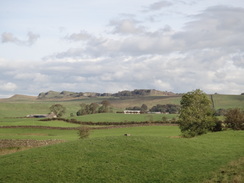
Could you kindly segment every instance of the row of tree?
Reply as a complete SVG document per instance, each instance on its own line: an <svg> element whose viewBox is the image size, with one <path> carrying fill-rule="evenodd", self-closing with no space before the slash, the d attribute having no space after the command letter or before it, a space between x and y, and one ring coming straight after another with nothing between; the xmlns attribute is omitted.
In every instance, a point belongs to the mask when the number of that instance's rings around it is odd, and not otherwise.
<svg viewBox="0 0 244 183"><path fill-rule="evenodd" d="M77 111L76 115L79 116L89 114L101 113L105 113L112 112L112 107L109 101L105 100L101 102L101 105L100 105L96 103L86 104L84 103L80 104L80 109Z"/></svg>
<svg viewBox="0 0 244 183"><path fill-rule="evenodd" d="M112 112L112 107L109 101L105 100L103 101L102 101L100 105L97 103L86 104L84 103L80 104L80 108L76 113L77 116L85 115L87 114L104 113ZM49 108L51 112L55 114L58 117L60 117L64 115L66 111L66 109L63 105L59 104L54 104Z"/></svg>

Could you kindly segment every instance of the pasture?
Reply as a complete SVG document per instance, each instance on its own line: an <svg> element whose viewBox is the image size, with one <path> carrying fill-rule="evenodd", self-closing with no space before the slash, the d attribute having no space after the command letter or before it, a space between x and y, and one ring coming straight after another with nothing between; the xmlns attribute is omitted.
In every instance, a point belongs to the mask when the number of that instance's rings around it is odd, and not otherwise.
<svg viewBox="0 0 244 183"><path fill-rule="evenodd" d="M78 121L82 121L89 122L89 121L94 122L132 122L143 122L147 121L151 122L156 121L162 121L163 116L164 117L168 120L173 120L171 119L176 118L179 116L176 114L134 114L108 113L100 113L96 114L80 116L75 117Z"/></svg>
<svg viewBox="0 0 244 183"><path fill-rule="evenodd" d="M77 130L66 130L52 129L30 128L0 128L0 139L32 139L41 140L54 139L70 141L71 140L77 140L79 137L77 133ZM102 137L123 136L123 134L128 133L133 134L133 136L159 136L163 137L172 136L179 136L180 134L179 128L176 126L144 126L142 127L133 127L117 128L109 129L91 130L90 138Z"/></svg>
<svg viewBox="0 0 244 183"><path fill-rule="evenodd" d="M243 131L229 131L212 133L191 139L177 138L179 131L176 126L172 128L170 133L167 128L161 126L161 133L156 132L153 136L154 130L152 127L138 127L130 128L130 132L132 136L126 137L122 135L123 129L118 129L104 130L104 132L93 131L97 134L90 138L83 140L74 140L69 142L42 147L27 150L15 153L1 156L0 161L1 166L4 167L0 173L0 181L3 182L112 182L173 182L186 182L190 183L203 182L211 178L231 161L238 162L243 156L244 150L243 143L244 135ZM117 135L108 136L110 133L116 133ZM163 127L167 135L164 135ZM151 129L147 133L147 128ZM243 164L237 166L240 168ZM114 130L118 132L111 132Z"/></svg>
<svg viewBox="0 0 244 183"><path fill-rule="evenodd" d="M0 163L2 167L0 174L0 182L97 182L141 182L170 182L174 183L189 182L233 182L242 183L244 179L244 147L243 143L244 139L244 132L228 130L220 132L210 133L190 139L180 138L181 133L178 126L144 126L103 129L91 129L89 138L80 140L76 129L51 129L54 128L75 128L81 126L78 124L74 124L61 121L43 121L33 118L21 118L29 114L45 114L49 112L49 107L54 104L59 103L66 107L67 111L64 117L69 119L73 118L79 121L104 122L121 122L126 123L132 121L138 122L149 121L160 121L164 116L170 121L179 115L159 114L120 114L114 113L79 116L70 117L70 113L75 114L79 108L79 104L83 103L100 102L105 99L110 101L116 110L121 111L126 107L135 106L139 106L144 103L149 106L160 104L179 104L181 97L150 96L152 97L122 98L107 98L103 97L82 99L65 101L59 100L42 101L31 98L13 98L10 100L0 100L0 127L9 126L13 128L0 128L0 139L43 140L64 140L65 142L58 144L32 148L22 147L15 147L11 149L0 149L0 153L6 151L12 153L4 155L0 155ZM244 96L220 95L213 95L215 108L225 108L237 107L244 108ZM124 134L131 134L131 136L124 136Z"/></svg>

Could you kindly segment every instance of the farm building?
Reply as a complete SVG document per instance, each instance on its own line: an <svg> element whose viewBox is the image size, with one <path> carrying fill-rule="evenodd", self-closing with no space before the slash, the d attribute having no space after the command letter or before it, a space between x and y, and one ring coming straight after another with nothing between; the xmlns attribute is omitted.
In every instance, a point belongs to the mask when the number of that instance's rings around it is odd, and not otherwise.
<svg viewBox="0 0 244 183"><path fill-rule="evenodd" d="M52 112L48 114L31 114L26 116L26 117L31 118L57 118L57 116Z"/></svg>
<svg viewBox="0 0 244 183"><path fill-rule="evenodd" d="M140 114L142 112L139 110L124 110L124 114Z"/></svg>

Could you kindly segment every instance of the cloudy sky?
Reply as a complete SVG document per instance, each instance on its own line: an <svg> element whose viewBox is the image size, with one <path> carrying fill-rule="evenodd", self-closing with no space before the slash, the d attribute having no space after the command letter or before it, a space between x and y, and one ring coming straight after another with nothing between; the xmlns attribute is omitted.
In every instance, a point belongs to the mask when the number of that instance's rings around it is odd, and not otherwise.
<svg viewBox="0 0 244 183"><path fill-rule="evenodd" d="M122 0L91 0L87 1L75 0L22 0L0 0L0 98L7 97L16 94L37 95L41 92L52 90L59 91L90 92L115 92L123 90L144 89L155 89L165 91L171 91L179 93L191 91L198 88L207 93L240 94L244 92L244 0L132 0L128 1Z"/></svg>

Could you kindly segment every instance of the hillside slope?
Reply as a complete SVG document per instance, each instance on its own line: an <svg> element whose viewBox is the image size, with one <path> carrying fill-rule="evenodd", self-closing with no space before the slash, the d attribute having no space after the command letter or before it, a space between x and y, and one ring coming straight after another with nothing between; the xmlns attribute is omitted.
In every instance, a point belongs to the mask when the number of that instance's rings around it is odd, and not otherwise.
<svg viewBox="0 0 244 183"><path fill-rule="evenodd" d="M34 101L38 98L34 96L23 95L17 94L13 95L12 97L4 99L0 99L0 102L11 102L11 101L15 102L19 101L20 102L24 101L22 102L33 101Z"/></svg>

